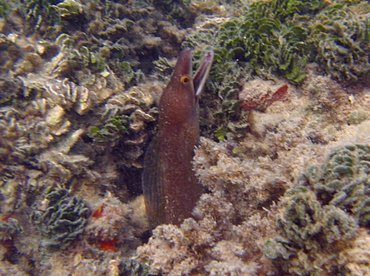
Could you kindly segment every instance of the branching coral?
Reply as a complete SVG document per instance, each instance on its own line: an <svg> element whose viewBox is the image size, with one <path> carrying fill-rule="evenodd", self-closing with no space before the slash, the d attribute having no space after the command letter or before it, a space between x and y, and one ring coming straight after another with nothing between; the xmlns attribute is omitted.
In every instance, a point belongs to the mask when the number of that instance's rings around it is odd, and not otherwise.
<svg viewBox="0 0 370 276"><path fill-rule="evenodd" d="M235 209L237 217L245 217L249 216L253 205L256 209L264 204L268 204L274 197L279 197L283 191L284 183L288 181L284 176L277 177L274 171L278 168L267 165L262 165L257 169L259 162L264 163L265 160L243 159L233 155L232 151L228 148L227 144L222 143L220 144L205 138L201 138L200 142L201 146L196 153L194 165L198 179L206 186L206 189L215 193L220 193L230 202L238 202L239 207ZM241 196L244 200L238 200Z"/></svg>
<svg viewBox="0 0 370 276"><path fill-rule="evenodd" d="M151 261L150 270L151 273L172 272L170 275L188 274L195 268L198 266L198 262L195 257L190 244L183 232L174 225L165 225L159 226L153 231L153 236L148 246L138 249L142 259L146 259ZM153 252L154 247L161 247L163 250ZM167 251L171 248L171 252ZM153 255L154 252L157 255Z"/></svg>
<svg viewBox="0 0 370 276"><path fill-rule="evenodd" d="M260 258L261 253L256 243L260 238L261 230L268 232L271 231L268 220L259 216L249 217L249 221L242 225L236 225L232 223L235 218L235 211L231 203L224 199L220 192L215 194L202 196L194 213L195 219L190 218L184 221L180 227L172 225L160 225L153 231L153 235L147 244L137 249L138 256L139 260L149 263L151 273L159 273L169 275L182 275L195 273L217 275L231 275L248 274L253 275L259 272L263 273L269 271L270 268L268 264L262 268L255 262Z"/></svg>
<svg viewBox="0 0 370 276"><path fill-rule="evenodd" d="M152 272L174 275L194 273L220 275L228 274L232 275L266 273L272 268L267 260L265 266L260 266L262 236L266 236L273 231L270 223L262 206L268 206L273 197L277 197L281 194L283 179L276 179L276 174L272 173L270 168L257 165L256 160L242 160L232 154L225 143L217 143L201 137L200 147L196 152L194 166L198 177L208 192L202 195L193 212L193 218L186 219L178 228L172 225L161 225L155 229L152 237L146 245L137 249L139 260L149 263ZM168 252L164 256L163 252Z"/></svg>
<svg viewBox="0 0 370 276"><path fill-rule="evenodd" d="M83 232L87 222L87 218L90 212L86 204L83 200L69 194L68 190L62 189L49 192L46 196L45 200L41 204L41 206L37 207L33 210L32 217L33 222L37 227L43 236L46 238L43 242L44 246L49 249L54 250L66 248L72 242L77 239L79 235Z"/></svg>

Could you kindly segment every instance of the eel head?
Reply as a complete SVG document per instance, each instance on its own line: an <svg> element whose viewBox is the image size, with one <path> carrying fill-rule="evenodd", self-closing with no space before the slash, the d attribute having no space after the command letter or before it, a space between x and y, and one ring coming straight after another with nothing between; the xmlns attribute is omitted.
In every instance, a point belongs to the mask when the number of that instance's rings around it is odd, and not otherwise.
<svg viewBox="0 0 370 276"><path fill-rule="evenodd" d="M204 87L209 74L213 59L214 54L213 51L208 51L204 56L197 70L193 76L192 71L192 54L190 49L185 49L180 53L175 67L174 72L168 85L161 96L160 105L160 112L165 111L161 114L168 114L170 120L181 122L183 118L188 118L198 113L198 99Z"/></svg>

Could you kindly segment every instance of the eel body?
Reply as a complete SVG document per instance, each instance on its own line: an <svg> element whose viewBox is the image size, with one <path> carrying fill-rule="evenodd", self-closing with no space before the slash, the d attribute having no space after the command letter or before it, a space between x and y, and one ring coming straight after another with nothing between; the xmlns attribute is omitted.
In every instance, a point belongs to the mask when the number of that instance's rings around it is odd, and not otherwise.
<svg viewBox="0 0 370 276"><path fill-rule="evenodd" d="M183 50L178 59L172 76L168 85L162 94L159 105L159 116L157 133L147 150L144 163L143 182L143 190L146 208L151 227L161 224L179 224L186 218L190 216L193 209L202 192L202 187L198 182L192 169L192 161L194 154L194 149L199 139L198 97L202 90L209 73L213 58L213 51L206 53L196 73L192 76L191 50Z"/></svg>

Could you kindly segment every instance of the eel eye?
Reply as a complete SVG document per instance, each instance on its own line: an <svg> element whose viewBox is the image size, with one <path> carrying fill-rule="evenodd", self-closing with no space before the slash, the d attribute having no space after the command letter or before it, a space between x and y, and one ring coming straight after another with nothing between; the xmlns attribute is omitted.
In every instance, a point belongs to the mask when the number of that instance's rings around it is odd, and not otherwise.
<svg viewBox="0 0 370 276"><path fill-rule="evenodd" d="M190 81L190 77L187 75L185 75L181 77L180 80L182 84L185 84L189 82Z"/></svg>

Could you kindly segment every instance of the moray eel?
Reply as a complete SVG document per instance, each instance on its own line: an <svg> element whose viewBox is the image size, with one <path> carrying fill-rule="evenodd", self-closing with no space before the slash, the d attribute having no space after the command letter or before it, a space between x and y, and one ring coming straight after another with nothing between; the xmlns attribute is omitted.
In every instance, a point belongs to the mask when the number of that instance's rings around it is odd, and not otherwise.
<svg viewBox="0 0 370 276"><path fill-rule="evenodd" d="M143 191L146 209L150 225L153 228L160 224L180 224L185 218L190 217L193 209L202 192L202 187L198 182L192 169L192 161L194 154L194 149L199 139L199 127L198 98L203 89L208 76L213 59L213 51L206 52L196 72L192 77L192 55L190 50L186 49L180 53L172 76L168 85L160 98L159 109L158 130L147 150L144 161L143 184Z"/></svg>

